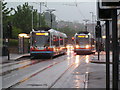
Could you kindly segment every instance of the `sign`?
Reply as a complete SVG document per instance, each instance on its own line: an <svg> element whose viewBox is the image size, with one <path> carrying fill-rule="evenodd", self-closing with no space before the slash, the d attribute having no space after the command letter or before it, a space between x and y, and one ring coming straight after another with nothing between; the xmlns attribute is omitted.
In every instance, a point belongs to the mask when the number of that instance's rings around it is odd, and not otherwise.
<svg viewBox="0 0 120 90"><path fill-rule="evenodd" d="M48 33L36 33L36 35L43 35L48 36Z"/></svg>
<svg viewBox="0 0 120 90"><path fill-rule="evenodd" d="M88 35L78 35L79 38L88 38Z"/></svg>
<svg viewBox="0 0 120 90"><path fill-rule="evenodd" d="M107 9L101 9L100 6L100 2L98 2L97 5L98 11L97 9L98 13L97 11L98 19L101 20L112 20L112 19L111 16L112 18L111 14L111 10Z"/></svg>
<svg viewBox="0 0 120 90"><path fill-rule="evenodd" d="M99 0L100 4L100 8L103 9L120 9L120 0Z"/></svg>

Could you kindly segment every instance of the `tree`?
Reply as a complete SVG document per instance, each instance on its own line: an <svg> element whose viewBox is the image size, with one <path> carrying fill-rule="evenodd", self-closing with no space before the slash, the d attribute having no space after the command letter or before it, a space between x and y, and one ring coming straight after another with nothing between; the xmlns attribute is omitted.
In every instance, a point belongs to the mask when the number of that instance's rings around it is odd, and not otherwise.
<svg viewBox="0 0 120 90"><path fill-rule="evenodd" d="M15 11L15 13L13 17L13 25L16 27L21 29L23 31L21 32L28 33L32 30L32 24L31 26L32 22L32 7L27 4L29 3L25 3L25 5L24 3L22 7L20 4L17 8L18 9L13 11Z"/></svg>
<svg viewBox="0 0 120 90"><path fill-rule="evenodd" d="M18 34L19 34L23 31L21 29L13 26L13 29L12 38L16 39L17 37L18 39Z"/></svg>
<svg viewBox="0 0 120 90"><path fill-rule="evenodd" d="M7 3L5 2L6 3L2 2L2 10L3 22L3 38L6 38L7 34L7 30L8 22L11 22L10 18L10 14L12 10L13 9L6 8Z"/></svg>
<svg viewBox="0 0 120 90"><path fill-rule="evenodd" d="M37 25L39 21L38 18L38 14L40 14L36 11L38 10L33 9L33 6L29 6L28 3L26 3L24 4L21 6L22 5L17 6L17 10L14 10L15 12L13 20L13 25L18 28L22 30L22 32L26 33L30 33L30 32L32 29L32 14L33 16L33 27L35 28L36 27L40 27ZM45 26L45 20L44 16L41 15L41 22L42 26Z"/></svg>

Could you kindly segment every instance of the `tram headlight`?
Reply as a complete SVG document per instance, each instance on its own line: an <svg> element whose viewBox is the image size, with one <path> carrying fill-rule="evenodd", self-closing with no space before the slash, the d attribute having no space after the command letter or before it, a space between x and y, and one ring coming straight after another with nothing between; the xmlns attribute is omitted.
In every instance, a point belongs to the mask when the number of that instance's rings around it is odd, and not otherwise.
<svg viewBox="0 0 120 90"><path fill-rule="evenodd" d="M90 49L90 45L86 45L87 50L89 47Z"/></svg>
<svg viewBox="0 0 120 90"><path fill-rule="evenodd" d="M68 49L71 47L68 45L65 47Z"/></svg>
<svg viewBox="0 0 120 90"><path fill-rule="evenodd" d="M79 48L79 45L76 45L76 48Z"/></svg>

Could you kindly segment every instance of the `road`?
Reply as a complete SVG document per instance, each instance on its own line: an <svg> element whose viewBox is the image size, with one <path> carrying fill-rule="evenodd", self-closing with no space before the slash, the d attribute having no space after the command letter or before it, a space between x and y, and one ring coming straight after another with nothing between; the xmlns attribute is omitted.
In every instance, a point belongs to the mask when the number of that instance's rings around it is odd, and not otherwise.
<svg viewBox="0 0 120 90"><path fill-rule="evenodd" d="M59 56L52 59L36 59L32 60L28 59L20 61L16 61L11 63L3 64L2 68L4 72L0 72L0 76L2 76L2 83L3 88L83 88L87 87L87 74L95 70L95 68L93 67L90 68L91 64L93 66L95 65L88 62L90 61L92 57L93 59L93 55L77 55L72 51L68 50L66 55ZM101 68L101 66L97 65L98 69L99 67ZM104 69L104 68L102 69L103 71ZM104 64L103 66L105 66Z"/></svg>

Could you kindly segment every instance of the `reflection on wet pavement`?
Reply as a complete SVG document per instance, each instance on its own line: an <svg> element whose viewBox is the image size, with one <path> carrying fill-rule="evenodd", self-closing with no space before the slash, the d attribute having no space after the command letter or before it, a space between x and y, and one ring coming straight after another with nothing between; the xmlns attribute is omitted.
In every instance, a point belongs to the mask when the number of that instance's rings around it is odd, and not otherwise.
<svg viewBox="0 0 120 90"><path fill-rule="evenodd" d="M85 59L86 63L89 63L89 55L86 55Z"/></svg>

